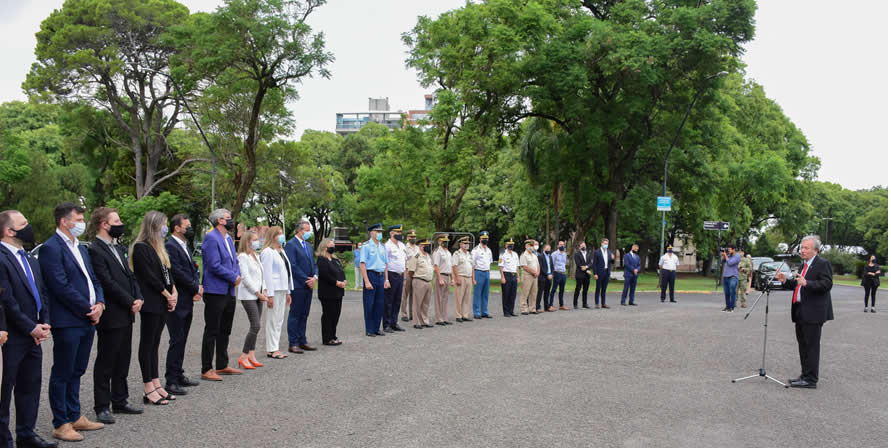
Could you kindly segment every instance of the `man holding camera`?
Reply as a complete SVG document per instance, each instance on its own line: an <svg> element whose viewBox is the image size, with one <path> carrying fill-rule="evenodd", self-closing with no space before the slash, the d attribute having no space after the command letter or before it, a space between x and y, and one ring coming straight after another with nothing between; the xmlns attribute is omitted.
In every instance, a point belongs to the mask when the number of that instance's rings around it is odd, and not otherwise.
<svg viewBox="0 0 891 448"><path fill-rule="evenodd" d="M739 274L738 268L741 259L739 254L736 254L736 246L730 245L721 252L722 260L724 262L723 279L723 283L725 298L725 308L721 311L728 312L733 312L735 307L737 287Z"/></svg>

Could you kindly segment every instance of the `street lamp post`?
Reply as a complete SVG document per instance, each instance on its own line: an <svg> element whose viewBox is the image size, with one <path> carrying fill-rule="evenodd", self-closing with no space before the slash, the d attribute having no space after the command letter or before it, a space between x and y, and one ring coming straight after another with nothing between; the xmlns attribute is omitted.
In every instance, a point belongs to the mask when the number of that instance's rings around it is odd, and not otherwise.
<svg viewBox="0 0 891 448"><path fill-rule="evenodd" d="M829 230L828 232L829 225L829 221L833 221L833 218L829 217L823 217L821 218L825 223L825 232L824 236L826 245L829 245Z"/></svg>
<svg viewBox="0 0 891 448"><path fill-rule="evenodd" d="M216 166L216 155L214 150L208 140L200 125L181 90L177 82L169 74L156 70L143 67L143 70L158 74L164 76L170 80L174 87L177 93L177 96L182 100L185 107L199 131L212 156L212 187L211 208L211 212L216 209L215 200L215 188Z"/></svg>
<svg viewBox="0 0 891 448"><path fill-rule="evenodd" d="M697 89L697 90L690 104L689 105L682 122L677 130L672 142L666 155L664 163L662 196L666 196L667 184L667 168L670 155L679 138L681 132L693 107L704 87ZM665 251L665 228L666 224L665 217L665 210L662 213L662 227L660 245L660 251ZM705 78L703 83L717 77L726 75L729 72L723 71Z"/></svg>

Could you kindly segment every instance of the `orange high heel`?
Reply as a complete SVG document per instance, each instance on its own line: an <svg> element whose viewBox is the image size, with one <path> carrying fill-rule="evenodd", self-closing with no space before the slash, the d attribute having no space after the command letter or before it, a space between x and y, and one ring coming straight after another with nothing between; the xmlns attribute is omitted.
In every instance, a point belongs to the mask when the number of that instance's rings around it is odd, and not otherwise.
<svg viewBox="0 0 891 448"><path fill-rule="evenodd" d="M250 363L255 367L262 367L265 365L257 361L249 360Z"/></svg>
<svg viewBox="0 0 891 448"><path fill-rule="evenodd" d="M241 359L239 359L238 362L241 367L247 370L254 370L255 368L254 366L248 363L246 363Z"/></svg>

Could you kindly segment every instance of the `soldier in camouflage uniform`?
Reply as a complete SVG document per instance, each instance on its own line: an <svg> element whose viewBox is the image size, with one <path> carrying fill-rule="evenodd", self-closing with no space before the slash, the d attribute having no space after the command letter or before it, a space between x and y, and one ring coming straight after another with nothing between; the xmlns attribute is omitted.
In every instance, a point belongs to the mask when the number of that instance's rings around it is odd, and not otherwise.
<svg viewBox="0 0 891 448"><path fill-rule="evenodd" d="M737 297L741 308L745 308L746 294L749 278L752 274L753 270L753 263L750 257L746 257L743 251L739 249L738 253L740 254L741 260L738 266L739 274L737 288Z"/></svg>

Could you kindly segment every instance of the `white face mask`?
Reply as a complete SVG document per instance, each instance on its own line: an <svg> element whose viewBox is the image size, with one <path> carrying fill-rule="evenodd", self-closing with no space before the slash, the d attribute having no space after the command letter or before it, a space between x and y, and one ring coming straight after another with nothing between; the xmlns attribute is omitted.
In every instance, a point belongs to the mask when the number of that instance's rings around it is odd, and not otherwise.
<svg viewBox="0 0 891 448"><path fill-rule="evenodd" d="M533 247L534 251L538 251L539 249L539 245L534 245Z"/></svg>
<svg viewBox="0 0 891 448"><path fill-rule="evenodd" d="M251 242L251 246L255 251L260 249L261 245L260 241L259 240L255 240Z"/></svg>
<svg viewBox="0 0 891 448"><path fill-rule="evenodd" d="M86 225L84 222L76 222L74 227L70 229L69 230L73 237L77 238L82 235L85 231Z"/></svg>

